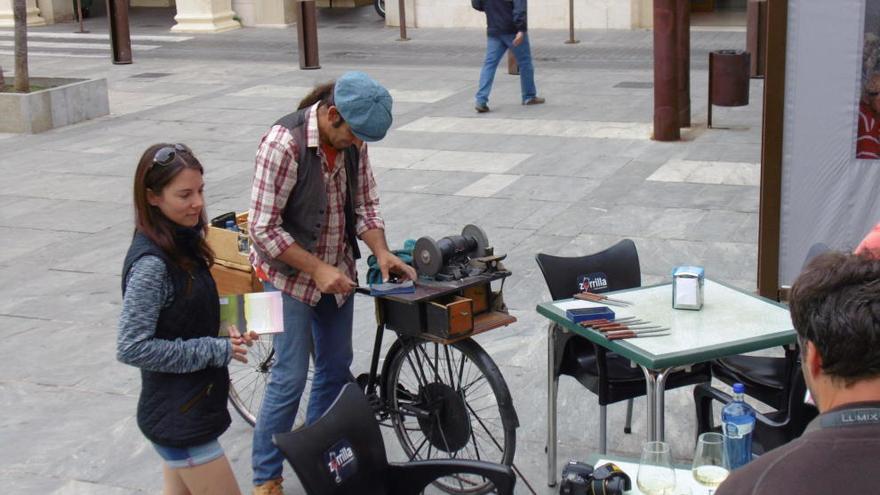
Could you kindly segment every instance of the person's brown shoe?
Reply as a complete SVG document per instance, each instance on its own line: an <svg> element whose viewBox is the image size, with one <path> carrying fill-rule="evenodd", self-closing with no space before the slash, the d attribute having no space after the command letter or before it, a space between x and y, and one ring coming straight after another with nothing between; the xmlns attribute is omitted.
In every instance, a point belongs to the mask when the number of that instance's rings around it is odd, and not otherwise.
<svg viewBox="0 0 880 495"><path fill-rule="evenodd" d="M546 102L545 98L536 96L529 99L523 102L523 105L533 105L542 104Z"/></svg>
<svg viewBox="0 0 880 495"><path fill-rule="evenodd" d="M253 495L283 495L282 483L283 479L281 478L270 480L262 484L254 486L253 491Z"/></svg>

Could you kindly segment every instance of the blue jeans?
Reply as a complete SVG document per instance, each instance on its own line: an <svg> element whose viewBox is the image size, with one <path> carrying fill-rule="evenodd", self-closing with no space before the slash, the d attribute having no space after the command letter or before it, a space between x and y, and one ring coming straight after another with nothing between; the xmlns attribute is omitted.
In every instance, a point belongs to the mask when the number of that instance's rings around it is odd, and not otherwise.
<svg viewBox="0 0 880 495"><path fill-rule="evenodd" d="M475 98L477 104L484 105L488 103L489 97L497 67L505 52L510 48L519 66L522 101L525 102L537 95L534 79L534 68L532 63L528 34L524 35L522 43L514 48L512 44L515 34L502 34L500 35L488 35L486 55L480 76L479 87Z"/></svg>
<svg viewBox="0 0 880 495"><path fill-rule="evenodd" d="M306 418L307 425L314 422L328 409L344 385L351 380L350 366L353 358L352 337L353 294L342 307L337 307L335 296L324 294L316 306L312 307L283 293L284 333L274 335L275 360L254 431L252 454L253 480L255 485L282 477L283 456L272 442L272 434L290 431L294 423L300 400L306 382L310 351L314 343L315 366ZM278 290L270 284L263 284L268 292Z"/></svg>

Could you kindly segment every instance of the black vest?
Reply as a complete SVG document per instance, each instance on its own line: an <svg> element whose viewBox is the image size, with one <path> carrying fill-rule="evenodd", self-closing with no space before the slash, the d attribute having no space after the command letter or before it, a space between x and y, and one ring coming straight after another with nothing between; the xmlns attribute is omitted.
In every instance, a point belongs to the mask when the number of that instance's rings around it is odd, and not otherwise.
<svg viewBox="0 0 880 495"><path fill-rule="evenodd" d="M141 370L142 386L137 409L137 425L148 439L158 444L171 447L185 447L203 444L219 437L228 427L231 421L226 404L229 386L228 369L224 367L208 368L190 373L178 374ZM175 293L172 304L160 311L155 334L155 339L172 340L178 339L186 340L203 337L217 337L219 330L219 301L215 283L205 263L196 257L195 250L198 235L195 229L180 229L177 238L178 248L198 261L192 275L187 273L170 260L166 254L143 233L136 233L125 259L122 277L122 290L124 295L128 275L134 262L146 255L156 256L163 260L172 279Z"/></svg>
<svg viewBox="0 0 880 495"><path fill-rule="evenodd" d="M307 147L306 128L306 108L280 118L275 124L286 128L290 131L299 152L296 183L281 216L283 229L290 234L299 246L313 254L316 244L324 225L327 203L326 185L323 177L322 164L316 148ZM361 258L357 241L353 191L358 187L359 149L353 145L344 150L347 189L344 210L346 238L353 251L354 259ZM269 263L274 268L289 276L297 270L261 252L261 258Z"/></svg>

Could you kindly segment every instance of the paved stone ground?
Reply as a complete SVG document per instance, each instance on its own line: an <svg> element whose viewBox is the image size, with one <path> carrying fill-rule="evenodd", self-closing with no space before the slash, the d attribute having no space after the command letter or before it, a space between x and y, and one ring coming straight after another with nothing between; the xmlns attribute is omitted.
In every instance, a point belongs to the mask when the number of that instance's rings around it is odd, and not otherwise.
<svg viewBox="0 0 880 495"><path fill-rule="evenodd" d="M762 83L753 80L750 107L716 110L716 122L727 129L706 129L706 55L711 49L744 47L744 32L693 32L692 90L694 123L680 143L650 141L652 91L643 84L652 82L650 31L579 31L580 45L565 45L566 31L532 32L539 91L549 102L539 107L518 105L518 79L499 71L488 114L476 116L471 105L485 41L481 30L410 29L411 42L398 42L396 29L385 28L370 8L320 12L321 71L298 70L294 30L246 29L213 35L169 36L170 10L133 10L134 65L111 66L105 40L71 36L72 23L31 30L31 75L108 78L112 115L39 135L0 135L0 315L7 357L0 362L0 482L4 493L157 493L161 488L159 460L138 431L133 417L139 384L137 371L114 361L121 261L132 232L131 179L138 156L151 142L187 142L206 165L210 213L247 208L253 155L260 136L275 119L293 108L307 87L353 69L368 71L393 91L395 123L387 138L371 148L392 247L407 238L456 234L467 222L482 226L514 274L504 289L517 324L476 337L500 366L512 392L520 420L515 461L539 493L548 493L544 455L546 323L534 311L535 304L549 298L533 257L538 252L572 255L594 252L628 236L638 245L645 284L666 280L672 265L703 264L710 276L751 291L755 284ZM595 448L598 434L596 398L565 378L560 387L559 461L587 457ZM693 448L693 410L689 389L667 394L667 435L678 459L689 459ZM624 404L609 407L609 449L618 454L637 455L645 433L644 399L636 402L633 435L622 435ZM237 417L222 439L243 489L249 489L250 428ZM374 329L371 301L359 297L356 307L356 370L366 369ZM87 26L94 35L106 34L106 19L92 19ZM290 471L287 493L302 493ZM9 52L0 52L0 65L13 67ZM385 440L393 451L396 440L388 433ZM10 31L0 31L1 40L12 40Z"/></svg>

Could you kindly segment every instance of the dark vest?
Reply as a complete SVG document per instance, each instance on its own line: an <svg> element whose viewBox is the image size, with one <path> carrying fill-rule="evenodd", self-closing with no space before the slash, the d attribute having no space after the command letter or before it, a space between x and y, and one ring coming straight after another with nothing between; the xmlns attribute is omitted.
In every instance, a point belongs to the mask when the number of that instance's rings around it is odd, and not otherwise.
<svg viewBox="0 0 880 495"><path fill-rule="evenodd" d="M228 369L224 367L208 368L190 373L178 374L141 370L142 386L137 409L138 426L147 438L157 444L172 447L185 447L203 444L219 437L228 427L231 421L226 404L229 385ZM191 275L180 268L155 244L144 234L137 232L126 256L122 276L122 290L124 295L128 275L134 262L146 255L156 256L163 260L172 279L175 293L172 304L160 311L155 334L155 339L172 340L178 339L186 340L203 337L217 337L219 330L219 301L215 283L205 263L200 260ZM197 235L194 229L180 229L188 231L178 236L178 248L193 255Z"/></svg>
<svg viewBox="0 0 880 495"><path fill-rule="evenodd" d="M275 124L286 128L290 131L299 152L296 183L282 213L282 228L291 235L300 247L314 254L316 244L324 224L328 199L323 174L321 160L317 153L317 148L307 147L306 128L306 108L287 115L278 120ZM353 145L344 150L347 184L344 211L346 238L353 251L354 259L361 258L357 241L353 191L358 187L359 149ZM262 258L277 270L290 276L295 273L296 269L270 257L264 253L260 253Z"/></svg>

